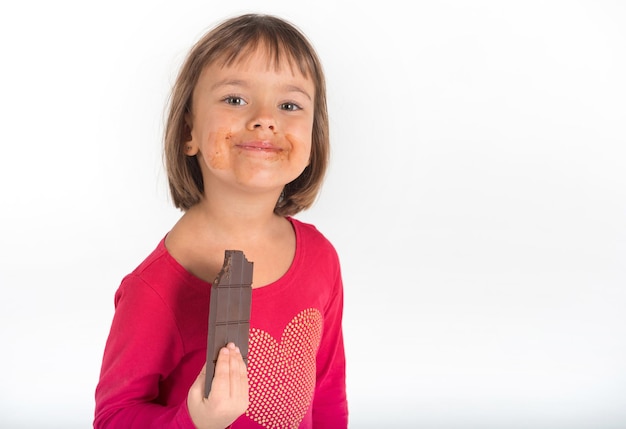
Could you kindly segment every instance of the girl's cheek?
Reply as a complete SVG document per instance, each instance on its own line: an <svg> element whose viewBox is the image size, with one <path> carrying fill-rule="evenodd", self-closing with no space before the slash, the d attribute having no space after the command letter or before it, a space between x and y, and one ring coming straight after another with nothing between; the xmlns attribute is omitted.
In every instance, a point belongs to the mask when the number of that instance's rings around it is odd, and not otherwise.
<svg viewBox="0 0 626 429"><path fill-rule="evenodd" d="M208 146L209 150L206 156L207 162L210 167L221 170L226 169L229 165L229 158L231 133L227 130L217 130L219 131L209 134L209 142Z"/></svg>
<svg viewBox="0 0 626 429"><path fill-rule="evenodd" d="M289 150L283 151L283 158L293 160L301 159L305 159L309 160L311 151L311 141L307 142L300 140L291 134L286 134L285 137L288 143Z"/></svg>

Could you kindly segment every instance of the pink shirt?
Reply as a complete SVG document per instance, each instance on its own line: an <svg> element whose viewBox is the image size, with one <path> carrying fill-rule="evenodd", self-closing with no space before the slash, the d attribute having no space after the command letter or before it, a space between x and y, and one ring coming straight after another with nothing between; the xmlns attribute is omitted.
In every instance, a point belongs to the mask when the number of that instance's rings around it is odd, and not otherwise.
<svg viewBox="0 0 626 429"><path fill-rule="evenodd" d="M296 234L296 253L290 269L284 276L272 284L253 290L250 329L248 372L250 387L250 405L246 413L233 423L232 429L322 428L327 429L346 429L348 414L345 386L345 360L342 331L343 293L339 261L333 245L313 226L290 218ZM104 353L100 380L96 390L95 428L194 428L186 406L186 399L189 388L205 363L210 285L187 272L168 252L162 240L154 251L130 274L124 278L115 296L115 313Z"/></svg>

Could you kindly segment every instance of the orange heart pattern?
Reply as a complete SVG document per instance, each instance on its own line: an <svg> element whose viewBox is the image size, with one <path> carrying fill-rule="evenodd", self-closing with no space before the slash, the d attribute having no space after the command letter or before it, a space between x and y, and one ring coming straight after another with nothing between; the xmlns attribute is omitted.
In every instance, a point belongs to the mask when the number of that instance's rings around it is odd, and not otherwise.
<svg viewBox="0 0 626 429"><path fill-rule="evenodd" d="M251 328L249 339L248 373L250 385L250 404L246 416L268 429L288 428L296 429L308 411L314 393L316 378L316 355L321 339L323 324L322 316L319 310L311 308L302 311L291 320L284 330L279 343L264 330Z"/></svg>

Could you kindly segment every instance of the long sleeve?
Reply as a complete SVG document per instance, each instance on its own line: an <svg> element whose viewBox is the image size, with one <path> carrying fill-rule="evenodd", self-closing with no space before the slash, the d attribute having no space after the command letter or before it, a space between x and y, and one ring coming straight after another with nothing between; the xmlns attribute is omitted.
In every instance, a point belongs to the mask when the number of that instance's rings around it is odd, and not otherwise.
<svg viewBox="0 0 626 429"><path fill-rule="evenodd" d="M346 429L348 424L348 410L346 394L346 368L342 325L343 303L343 286L338 262L333 291L329 298L324 315L324 330L317 356L317 362L316 387L313 405L313 427L320 429Z"/></svg>
<svg viewBox="0 0 626 429"><path fill-rule="evenodd" d="M172 311L157 292L138 277L131 275L124 280L115 296L115 312L103 359L100 381L96 390L96 412L94 424L95 429L108 428L140 429L157 428L195 429L189 416L185 400L165 406L161 391L161 384L174 370L184 354L183 343Z"/></svg>

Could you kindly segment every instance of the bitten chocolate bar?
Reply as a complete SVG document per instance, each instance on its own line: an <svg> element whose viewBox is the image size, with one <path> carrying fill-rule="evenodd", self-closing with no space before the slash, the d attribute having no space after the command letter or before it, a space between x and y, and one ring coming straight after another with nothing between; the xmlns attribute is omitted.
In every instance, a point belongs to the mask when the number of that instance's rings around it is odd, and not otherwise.
<svg viewBox="0 0 626 429"><path fill-rule="evenodd" d="M224 264L220 272L213 283L211 289L208 328L206 375L204 396L208 397L214 375L217 358L220 349L230 342L234 343L240 350L244 360L247 366L252 287L253 263L248 261L242 251L236 250L226 250Z"/></svg>

